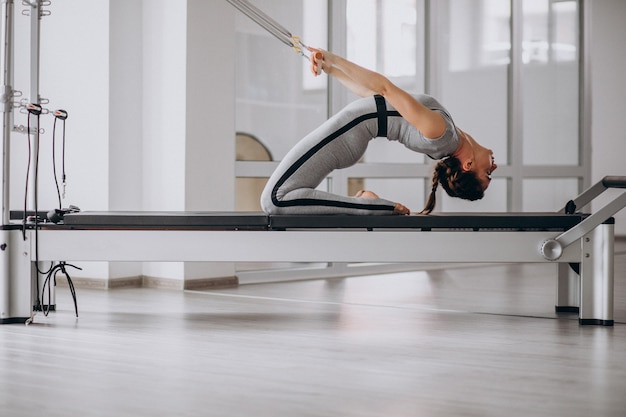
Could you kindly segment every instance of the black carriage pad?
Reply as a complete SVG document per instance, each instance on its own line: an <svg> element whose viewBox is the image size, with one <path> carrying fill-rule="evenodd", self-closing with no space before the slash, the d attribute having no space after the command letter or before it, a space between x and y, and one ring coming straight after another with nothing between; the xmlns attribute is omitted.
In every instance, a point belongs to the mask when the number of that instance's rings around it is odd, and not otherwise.
<svg viewBox="0 0 626 417"><path fill-rule="evenodd" d="M411 229L427 231L432 229L503 230L550 230L563 231L572 228L588 216L587 214L539 213L443 213L424 215L377 215L371 216L349 215L269 215L259 212L184 212L178 211L154 212L126 211L92 212L67 213L64 217L64 225L74 229L166 229L251 230L320 229Z"/></svg>
<svg viewBox="0 0 626 417"><path fill-rule="evenodd" d="M231 212L155 211L90 211L76 213L66 214L64 218L64 225L77 229L92 229L96 228L107 229L199 229L222 230L264 230L268 228L269 221L268 216L260 212Z"/></svg>
<svg viewBox="0 0 626 417"><path fill-rule="evenodd" d="M363 216L339 215L270 215L270 229L279 230L306 228L344 228L389 229L420 229L426 231L434 229L465 229L474 230L495 229L529 231L534 230L550 230L563 231L572 228L589 215L581 214L546 213L441 213L425 215L385 215Z"/></svg>

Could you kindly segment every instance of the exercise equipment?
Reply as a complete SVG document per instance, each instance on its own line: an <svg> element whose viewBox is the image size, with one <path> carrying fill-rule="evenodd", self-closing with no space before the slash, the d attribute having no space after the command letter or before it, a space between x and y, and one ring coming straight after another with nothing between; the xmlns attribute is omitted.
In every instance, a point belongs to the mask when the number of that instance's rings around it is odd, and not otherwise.
<svg viewBox="0 0 626 417"><path fill-rule="evenodd" d="M569 203L558 213L448 213L409 216L291 215L268 216L262 213L204 212L74 212L65 214L63 224L45 223L31 226L26 232L27 239L23 241L5 227L3 239L13 246L13 251L1 254L9 268L11 296L7 298L9 316L2 317L2 322L25 322L32 314L35 262L65 259L73 261L134 261L157 262L199 261L206 262L375 262L390 263L411 262L472 263L553 263L558 265L556 311L578 311L580 324L613 325L613 290L614 222L612 216L626 205L626 190L592 215L569 210L574 206L581 208L609 188L626 188L626 177L607 177L602 181ZM578 265L579 276L569 265ZM39 249L36 254L35 233Z"/></svg>
<svg viewBox="0 0 626 417"><path fill-rule="evenodd" d="M371 262L513 263L551 263L557 265L556 310L561 311L578 311L580 324L613 325L614 245L614 229L612 216L626 206L626 191L594 213L588 215L581 210L608 188L626 189L626 177L607 177L571 201L559 213L451 213L423 216L269 216L259 213L167 212L80 212L65 210L52 216L58 223L38 221L39 213L34 212L35 221L23 225L9 221L8 198L8 143L11 103L14 92L10 84L10 26L8 22L2 35L4 78L2 110L4 114L3 223L0 232L0 323L24 323L31 320L36 304L40 262L59 262L48 271L52 280L58 271L67 274L68 261L223 262ZM10 22L12 0L2 2L2 18ZM570 265L577 265L578 275ZM29 109L38 113L37 105ZM54 117L67 117L62 112ZM42 5L39 0L32 5Z"/></svg>

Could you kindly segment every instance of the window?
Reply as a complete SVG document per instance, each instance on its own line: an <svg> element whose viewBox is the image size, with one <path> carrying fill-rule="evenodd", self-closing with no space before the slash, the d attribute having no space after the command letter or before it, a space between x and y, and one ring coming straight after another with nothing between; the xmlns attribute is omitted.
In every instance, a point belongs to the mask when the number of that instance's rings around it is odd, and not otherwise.
<svg viewBox="0 0 626 417"><path fill-rule="evenodd" d="M467 203L441 196L439 210L515 211L533 207L527 200L542 200L542 205L556 207L562 205L555 193L545 193L546 187L533 185L553 183L581 184L589 171L580 152L583 147L580 132L581 73L579 0L522 0L513 2L497 0L339 0L332 2L321 0L252 0L255 5L315 46L325 42L326 27L333 29L329 48L364 66L383 73L404 90L417 93L430 92L450 110L457 125L493 151L499 166L487 196L481 202ZM237 130L251 133L262 140L278 161L301 138L327 119L329 106L336 111L355 98L344 93L329 96L324 77L310 77L307 63L244 16L237 16ZM429 191L432 161L395 143L378 138L372 142L358 170L336 175L330 183L330 191L346 193L351 179L366 187L370 184L381 195L407 196L409 207L420 210L424 195L415 195ZM338 20L324 24L329 15Z"/></svg>

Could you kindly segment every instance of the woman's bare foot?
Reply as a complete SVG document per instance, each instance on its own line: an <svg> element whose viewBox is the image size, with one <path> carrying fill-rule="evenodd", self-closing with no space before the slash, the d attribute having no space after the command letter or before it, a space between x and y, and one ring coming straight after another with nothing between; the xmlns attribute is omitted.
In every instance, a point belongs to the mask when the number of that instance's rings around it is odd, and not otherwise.
<svg viewBox="0 0 626 417"><path fill-rule="evenodd" d="M410 214L410 210L406 207L403 205L399 203L396 203L394 209L394 213L399 214L406 215Z"/></svg>
<svg viewBox="0 0 626 417"><path fill-rule="evenodd" d="M375 199L380 197L377 194L371 191L367 190L361 190L356 193L354 197L358 198ZM394 209L394 213L397 214L407 215L410 214L410 210L403 205L399 203L395 203Z"/></svg>

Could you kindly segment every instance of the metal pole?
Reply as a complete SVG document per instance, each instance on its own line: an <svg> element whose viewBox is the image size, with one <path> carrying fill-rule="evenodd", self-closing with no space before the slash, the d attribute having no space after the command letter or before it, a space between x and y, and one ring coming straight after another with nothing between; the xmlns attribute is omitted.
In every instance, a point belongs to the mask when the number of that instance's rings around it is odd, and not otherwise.
<svg viewBox="0 0 626 417"><path fill-rule="evenodd" d="M579 320L580 324L593 324L610 326L614 325L614 224L603 224L595 229L582 240L583 255L581 265L580 303Z"/></svg>
<svg viewBox="0 0 626 417"><path fill-rule="evenodd" d="M0 94L0 104L3 116L2 144L3 142L2 169L2 226L7 225L10 221L10 139L12 127L12 99L13 93L12 88L13 64L12 60L13 32L13 0L3 0L1 9L2 29L0 33L0 41L2 49L0 56L2 72L2 84Z"/></svg>
<svg viewBox="0 0 626 417"><path fill-rule="evenodd" d="M39 63L40 47L40 24L42 0L35 0L30 2L30 86L29 103L40 105L39 88L39 79L40 67ZM30 193L28 197L30 208L34 208L36 199L35 190L37 190L37 175L31 175L29 187ZM26 133L29 135L32 133L34 137L40 128L38 118L34 117L30 120L31 131ZM32 148L33 155L38 155L39 149L39 143L33 139ZM35 173L37 169L37 157L31 158L31 173ZM29 113L26 117L32 117Z"/></svg>
<svg viewBox="0 0 626 417"><path fill-rule="evenodd" d="M12 76L12 40L13 27L12 23L13 13L13 0L3 0L1 6L1 19L2 29L0 33L0 39L2 50L0 56L2 72L2 83L0 95L0 104L3 114L3 121L2 140L3 144L2 167L2 229L0 236L0 323L11 315L10 251L8 244L10 236L8 231L3 227L10 222L9 188L10 168L9 162L10 158L10 137L12 121L12 90L11 86Z"/></svg>
<svg viewBox="0 0 626 417"><path fill-rule="evenodd" d="M579 163L583 169L583 175L581 189L584 189L590 186L592 181L591 174L592 152L591 146L592 126L592 98L591 61L592 57L591 46L591 8L592 10L591 1L585 0L581 0L578 7L579 23L579 105L579 120L578 124L579 144Z"/></svg>
<svg viewBox="0 0 626 417"><path fill-rule="evenodd" d="M523 155L524 132L523 119L524 108L523 103L523 40L523 0L511 0L511 5L510 62L508 76L508 132L509 164L511 168L511 175L508 181L509 185L507 206L508 211L523 211L523 177L521 157L515 157Z"/></svg>

